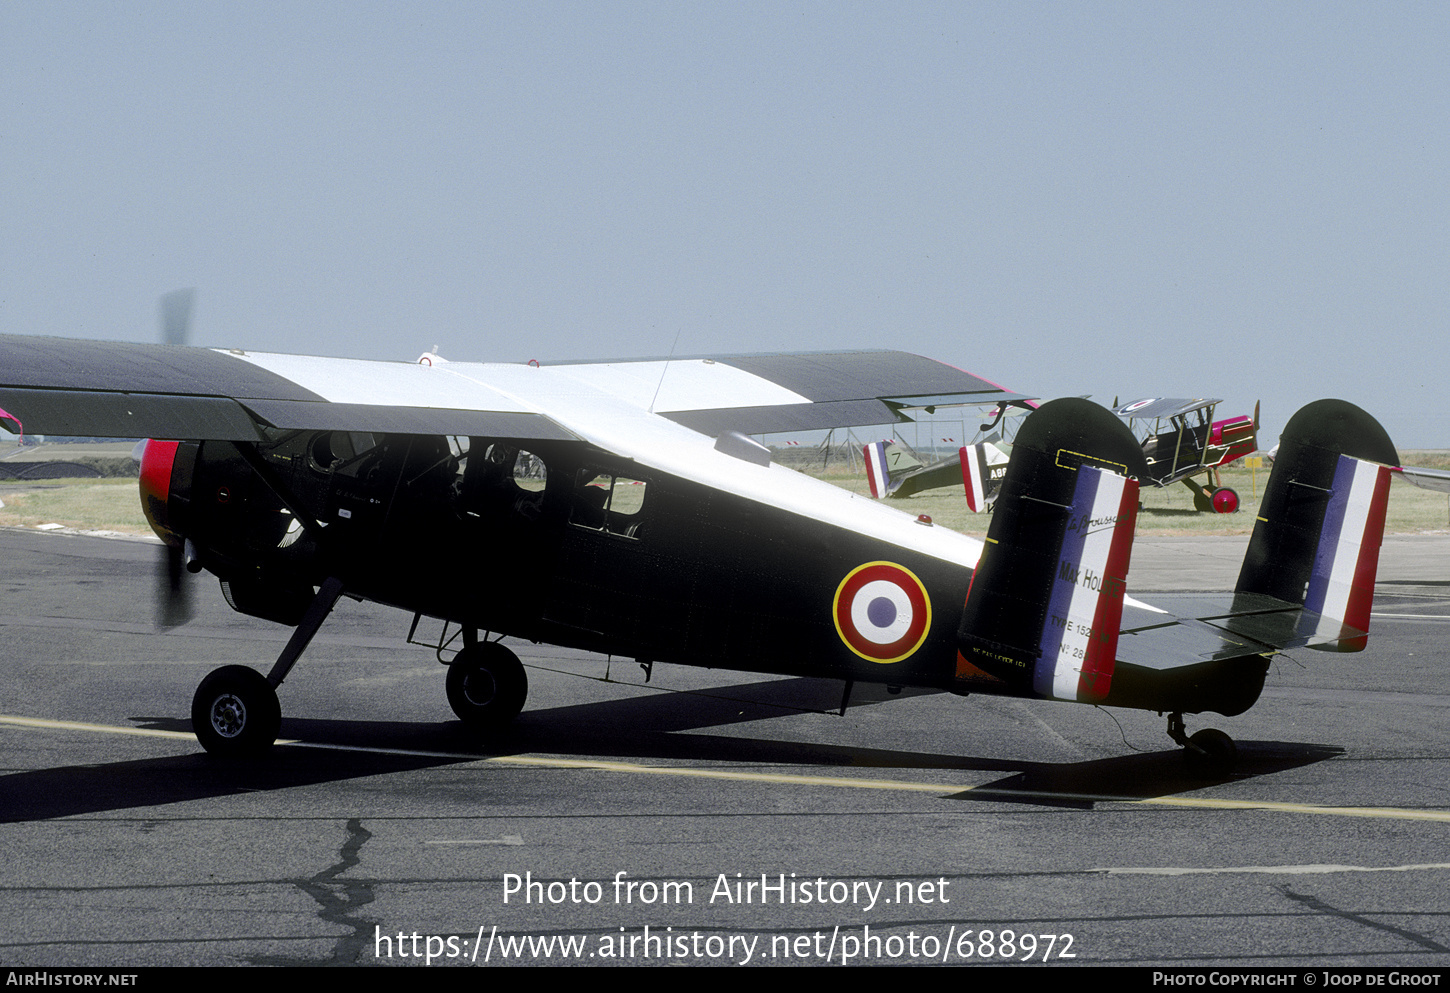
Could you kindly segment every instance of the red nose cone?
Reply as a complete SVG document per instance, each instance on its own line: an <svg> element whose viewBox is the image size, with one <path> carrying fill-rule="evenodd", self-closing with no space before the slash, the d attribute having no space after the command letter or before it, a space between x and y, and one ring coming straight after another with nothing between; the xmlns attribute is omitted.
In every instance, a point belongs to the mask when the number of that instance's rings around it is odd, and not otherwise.
<svg viewBox="0 0 1450 993"><path fill-rule="evenodd" d="M177 441L147 440L142 457L140 472L140 491L143 510L153 530L166 544L180 547L183 543L183 537L170 527L167 512L174 462L179 445Z"/></svg>

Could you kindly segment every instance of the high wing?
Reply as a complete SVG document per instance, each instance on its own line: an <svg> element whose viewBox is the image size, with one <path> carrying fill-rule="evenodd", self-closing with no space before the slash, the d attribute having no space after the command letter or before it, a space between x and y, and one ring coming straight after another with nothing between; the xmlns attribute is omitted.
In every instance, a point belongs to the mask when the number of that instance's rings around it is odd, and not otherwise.
<svg viewBox="0 0 1450 993"><path fill-rule="evenodd" d="M727 430L756 434L892 423L909 420L903 411L943 407L1008 405L1033 399L949 365L906 352L866 350L721 356L696 356L622 362L545 364L562 375L615 394L711 437Z"/></svg>
<svg viewBox="0 0 1450 993"><path fill-rule="evenodd" d="M530 443L586 446L781 510L811 516L970 567L980 554L980 541L942 529L930 536L907 515L876 513L868 501L833 501L837 487L769 464L768 449L742 438L763 460L755 466L725 453L730 432L750 433L859 425L905 419L902 410L965 403L1011 403L1019 396L946 364L898 351L851 351L535 365L436 361L431 365L170 346L0 335L0 402L36 434L191 439L257 444L290 430L362 432L383 435L484 437Z"/></svg>
<svg viewBox="0 0 1450 993"><path fill-rule="evenodd" d="M563 411L592 402L653 412L711 437L728 430L751 434L906 421L902 410L951 404L1013 402L1019 395L943 363L902 352L854 351L534 365L451 362L429 365L138 344L0 335L0 397L32 433L129 437L187 437L256 442L264 428L476 435L555 440L579 438Z"/></svg>

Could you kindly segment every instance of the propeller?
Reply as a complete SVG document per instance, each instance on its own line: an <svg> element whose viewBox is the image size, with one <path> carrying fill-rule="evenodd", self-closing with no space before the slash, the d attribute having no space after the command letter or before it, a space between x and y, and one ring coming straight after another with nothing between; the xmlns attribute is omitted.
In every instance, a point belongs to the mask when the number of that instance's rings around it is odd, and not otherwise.
<svg viewBox="0 0 1450 993"><path fill-rule="evenodd" d="M189 582L184 582L188 564L187 548L166 544L160 550L160 559L157 565L156 625L164 630L187 624L193 614L192 596Z"/></svg>
<svg viewBox="0 0 1450 993"><path fill-rule="evenodd" d="M195 295L194 288L184 288L167 293L160 298L159 305L161 328L161 339L164 344L185 345L189 340L190 324Z"/></svg>
<svg viewBox="0 0 1450 993"><path fill-rule="evenodd" d="M191 590L185 576L195 557L191 544L168 526L166 507L169 495L176 444L143 440L132 453L141 464L141 489L143 505L154 529L163 539L156 568L156 625L168 629L187 623L193 614ZM171 345L185 345L189 342L191 317L195 298L194 288L183 288L164 294L159 301L160 332L162 342Z"/></svg>

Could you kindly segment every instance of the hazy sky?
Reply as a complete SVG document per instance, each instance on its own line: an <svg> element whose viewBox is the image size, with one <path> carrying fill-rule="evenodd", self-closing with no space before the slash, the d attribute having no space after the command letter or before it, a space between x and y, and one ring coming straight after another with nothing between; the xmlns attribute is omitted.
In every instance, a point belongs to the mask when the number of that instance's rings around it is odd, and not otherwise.
<svg viewBox="0 0 1450 993"><path fill-rule="evenodd" d="M626 3L211 3L3 1L0 15L0 332L155 341L157 297L175 287L196 286L195 343L404 360L436 344L448 358L506 360L653 355L699 352L901 347L946 361L1039 396L1222 395L1236 414L1263 397L1266 446L1298 405L1324 395L1353 400L1378 415L1401 446L1450 446L1450 209L1450 6L1442 3Z"/></svg>

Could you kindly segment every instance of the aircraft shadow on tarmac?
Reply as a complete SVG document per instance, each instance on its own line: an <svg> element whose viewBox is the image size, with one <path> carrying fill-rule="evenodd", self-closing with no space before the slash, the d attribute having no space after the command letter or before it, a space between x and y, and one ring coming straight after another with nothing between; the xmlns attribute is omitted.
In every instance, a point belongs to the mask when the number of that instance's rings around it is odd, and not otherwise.
<svg viewBox="0 0 1450 993"><path fill-rule="evenodd" d="M952 799L1017 803L1090 809L1098 802L1144 799L1188 792L1214 784L1250 779L1312 764L1344 754L1340 747L1306 743L1238 740L1238 766L1233 774L1208 781L1188 775L1180 748L1062 764L1032 763L1012 776L953 795Z"/></svg>
<svg viewBox="0 0 1450 993"><path fill-rule="evenodd" d="M754 764L1003 773L1005 778L961 792L944 791L945 798L1091 808L1096 802L1142 798L1191 791L1207 784L1187 776L1179 748L1072 763L1044 763L988 757L860 747L784 739L687 732L773 718L799 711L823 712L839 708L840 682L801 678L721 686L706 693L665 693L526 712L506 733L484 738L458 721L433 723L284 718L281 736L315 747L277 746L262 760L218 760L202 754L32 770L0 777L0 823L30 821L290 788L465 763L475 759L529 753L634 761L653 759ZM1342 751L1316 744L1240 741L1237 780L1320 762ZM853 694L852 707L895 700L883 688L862 686ZM189 732L189 720L138 716L142 728ZM493 791L482 776L478 801L488 805Z"/></svg>

